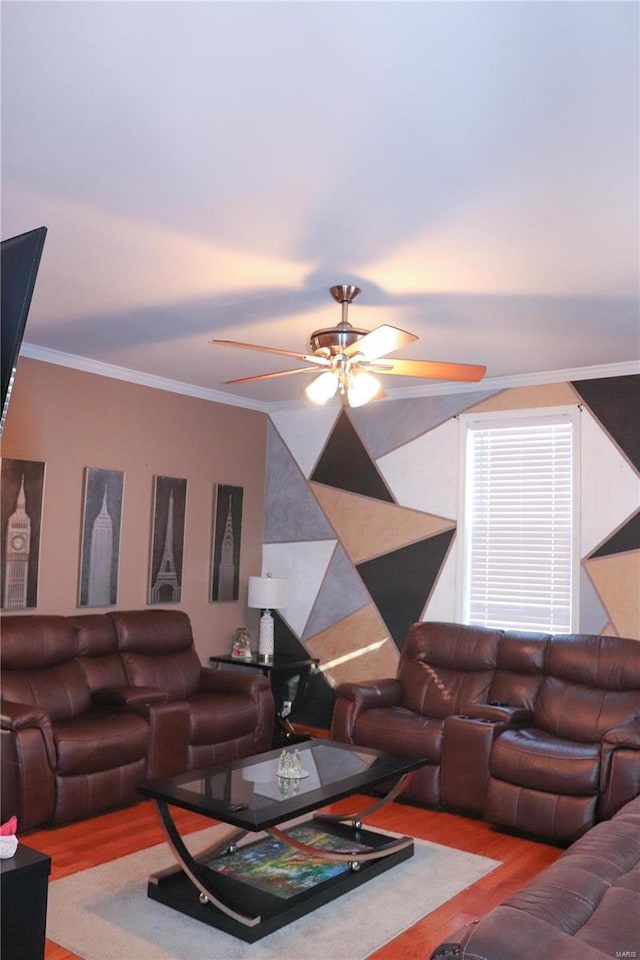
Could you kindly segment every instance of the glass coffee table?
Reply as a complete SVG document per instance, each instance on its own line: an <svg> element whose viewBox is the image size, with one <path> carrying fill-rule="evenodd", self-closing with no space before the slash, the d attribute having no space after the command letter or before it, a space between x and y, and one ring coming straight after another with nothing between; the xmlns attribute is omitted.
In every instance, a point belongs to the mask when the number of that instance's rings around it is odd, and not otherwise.
<svg viewBox="0 0 640 960"><path fill-rule="evenodd" d="M143 784L141 794L154 800L169 843L179 865L150 876L147 896L250 943L258 940L413 856L413 839L364 828L363 819L399 795L415 772L426 760L395 756L373 749L316 739L282 750L277 750ZM218 843L196 854L189 852L170 813L172 805L205 815L230 827ZM365 809L338 816L319 812L320 808L346 797L392 783L386 795L372 801Z"/></svg>

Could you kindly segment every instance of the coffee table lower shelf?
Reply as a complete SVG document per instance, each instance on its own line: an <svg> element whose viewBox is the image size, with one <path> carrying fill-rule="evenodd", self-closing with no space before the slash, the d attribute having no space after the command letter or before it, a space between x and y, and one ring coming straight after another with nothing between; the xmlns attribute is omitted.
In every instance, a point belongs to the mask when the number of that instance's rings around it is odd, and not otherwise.
<svg viewBox="0 0 640 960"><path fill-rule="evenodd" d="M223 913L210 902L203 902L198 890L181 868L150 877L147 895L152 899L249 943L257 941L358 887L412 857L414 851L413 842L409 844L394 852L383 854L378 858L360 862L357 869L348 868L337 875L319 882L310 888L286 897L277 896L234 877L224 875L203 865L201 869L206 871L207 884L212 893L220 894L227 903L236 904L238 909L246 911L249 906L252 913L260 916L260 922L253 926L248 926ZM343 824L322 823L322 832L346 841L354 841L373 849L389 843L390 835L361 828L357 831ZM308 823L318 826L318 821L312 818ZM256 839L250 846L258 845L261 841Z"/></svg>

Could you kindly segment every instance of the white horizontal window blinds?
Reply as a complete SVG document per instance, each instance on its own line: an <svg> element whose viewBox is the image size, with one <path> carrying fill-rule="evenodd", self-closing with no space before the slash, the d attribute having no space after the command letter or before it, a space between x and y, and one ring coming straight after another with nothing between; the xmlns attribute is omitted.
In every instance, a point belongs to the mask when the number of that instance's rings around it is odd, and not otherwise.
<svg viewBox="0 0 640 960"><path fill-rule="evenodd" d="M567 418L556 422L524 423L514 420L507 426L469 426L467 488L466 618L469 623L496 627L553 632L571 631L573 481L573 423Z"/></svg>

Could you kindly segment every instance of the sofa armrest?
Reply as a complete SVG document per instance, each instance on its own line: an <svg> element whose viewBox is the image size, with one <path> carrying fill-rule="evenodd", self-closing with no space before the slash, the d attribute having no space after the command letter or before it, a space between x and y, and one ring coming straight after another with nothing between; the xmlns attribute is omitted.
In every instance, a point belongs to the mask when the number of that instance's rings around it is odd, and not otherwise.
<svg viewBox="0 0 640 960"><path fill-rule="evenodd" d="M1 704L0 719L0 725L2 729L11 730L15 730L38 725L49 722L47 716L42 709L32 705L20 703L3 699Z"/></svg>
<svg viewBox="0 0 640 960"><path fill-rule="evenodd" d="M640 750L640 718L636 718L606 732L602 740L603 746L619 747L623 747Z"/></svg>
<svg viewBox="0 0 640 960"><path fill-rule="evenodd" d="M502 960L520 960L524 957L540 960L577 960L604 960L605 953L576 938L555 925L521 910L516 910L504 904L495 908L483 918L458 931L447 941L439 945L431 954L430 960L491 960L496 957Z"/></svg>
<svg viewBox="0 0 640 960"><path fill-rule="evenodd" d="M127 685L99 690L92 693L92 705L102 707L113 707L127 709L133 709L157 703L166 703L169 698L168 693L157 688L140 686Z"/></svg>
<svg viewBox="0 0 640 960"><path fill-rule="evenodd" d="M56 752L49 717L42 709L32 705L23 704L3 699L1 704L0 721L0 726L3 730L14 732L31 728L35 728L40 731L44 745L48 762L53 770L56 766Z"/></svg>
<svg viewBox="0 0 640 960"><path fill-rule="evenodd" d="M223 695L246 696L254 702L256 711L256 722L253 734L253 752L259 753L270 748L272 744L275 707L270 678L262 674L239 670L224 670L202 667L200 677L199 691L203 693L210 692Z"/></svg>
<svg viewBox="0 0 640 960"><path fill-rule="evenodd" d="M353 730L358 717L364 712L371 709L379 709L399 706L402 701L402 688L398 680L393 677L360 683L344 683L338 686L336 691L331 730L333 739L353 744Z"/></svg>
<svg viewBox="0 0 640 960"><path fill-rule="evenodd" d="M261 692L266 689L271 690L270 679L262 674L239 670L223 670L203 667L200 674L199 687L200 692L215 692L223 694L238 694L248 696L255 700L259 699Z"/></svg>
<svg viewBox="0 0 640 960"><path fill-rule="evenodd" d="M599 813L602 818L609 818L628 800L637 794L640 787L640 717L605 732L601 742L600 785Z"/></svg>
<svg viewBox="0 0 640 960"><path fill-rule="evenodd" d="M530 710L505 704L492 703L482 704L473 703L462 707L460 715L467 718L513 726L522 725L531 722L533 716Z"/></svg>
<svg viewBox="0 0 640 960"><path fill-rule="evenodd" d="M336 690L336 699L343 698L352 701L356 706L359 712L374 708L378 709L400 705L402 698L402 689L400 683L397 679L390 678L360 683L342 683Z"/></svg>

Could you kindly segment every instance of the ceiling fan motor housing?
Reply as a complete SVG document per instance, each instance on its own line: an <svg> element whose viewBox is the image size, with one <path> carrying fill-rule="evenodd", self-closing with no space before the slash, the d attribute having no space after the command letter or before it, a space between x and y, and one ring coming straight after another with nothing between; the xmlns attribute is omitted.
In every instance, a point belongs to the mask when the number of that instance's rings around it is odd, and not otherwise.
<svg viewBox="0 0 640 960"><path fill-rule="evenodd" d="M324 328L315 331L311 334L310 341L311 350L315 354L327 357L337 356L354 343L370 332L369 330L359 329L353 327L347 319L348 306L361 292L360 288L354 285L342 284L330 287L330 292L335 301L342 304L342 320L336 327Z"/></svg>
<svg viewBox="0 0 640 960"><path fill-rule="evenodd" d="M310 345L313 353L324 356L335 356L343 352L345 348L356 342L371 331L354 328L349 324L342 326L320 329L313 332L310 338Z"/></svg>

